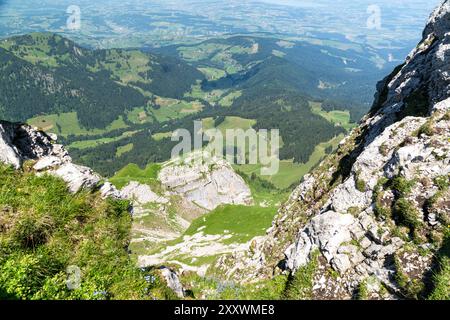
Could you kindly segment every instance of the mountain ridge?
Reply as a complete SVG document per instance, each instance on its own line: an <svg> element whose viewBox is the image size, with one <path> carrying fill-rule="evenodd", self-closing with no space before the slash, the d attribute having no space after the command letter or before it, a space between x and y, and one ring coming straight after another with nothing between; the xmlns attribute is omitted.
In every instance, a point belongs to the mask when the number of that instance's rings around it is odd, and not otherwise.
<svg viewBox="0 0 450 320"><path fill-rule="evenodd" d="M450 121L450 82L447 76L449 69L450 2L447 0L433 12L425 29L422 40L402 65L380 83L372 112L361 123L340 145L339 149L309 175L304 177L304 182L294 191L289 200L280 210L266 236L255 239L250 252L221 258L216 266L231 279L250 282L283 273L291 274L291 285L295 285L307 270L312 270L309 281L300 288L293 288L296 298L317 299L347 299L358 296L358 292L364 292L364 298L376 299L423 298L429 296L449 299L448 287L442 287L449 265L448 239L450 168ZM443 273L440 287L438 279L439 272Z"/></svg>

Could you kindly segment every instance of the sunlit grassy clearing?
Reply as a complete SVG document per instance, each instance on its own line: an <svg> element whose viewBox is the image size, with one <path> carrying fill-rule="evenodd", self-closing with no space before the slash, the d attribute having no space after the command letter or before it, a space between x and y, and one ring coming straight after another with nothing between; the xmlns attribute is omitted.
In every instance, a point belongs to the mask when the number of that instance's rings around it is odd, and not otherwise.
<svg viewBox="0 0 450 320"><path fill-rule="evenodd" d="M188 102L183 101L174 99L157 98L156 102L159 106L159 108L152 108L150 111L154 116L158 122L162 122L170 120L182 118L190 114L199 112L204 108L203 104L198 101Z"/></svg>
<svg viewBox="0 0 450 320"><path fill-rule="evenodd" d="M131 151L132 150L134 146L133 143L129 143L129 144L123 146L119 146L116 151L116 156L119 157L124 154Z"/></svg>
<svg viewBox="0 0 450 320"><path fill-rule="evenodd" d="M29 124L45 131L55 133L62 136L75 135L96 135L103 134L109 132L113 130L127 128L127 126L123 120L122 116L121 116L104 129L95 129L89 130L84 128L80 126L76 112L68 112L70 113L50 114L52 115L39 116L32 118L27 121Z"/></svg>
<svg viewBox="0 0 450 320"><path fill-rule="evenodd" d="M344 136L341 135L327 142L319 144L315 149L308 162L304 164L293 163L293 160L284 160L280 161L280 168L278 173L272 176L261 176L261 164L256 164L236 165L235 168L242 171L250 176L253 172L254 173L263 179L272 182L278 189L285 189L296 183L300 183L302 177L313 169L326 155L325 151L329 146L335 148Z"/></svg>
<svg viewBox="0 0 450 320"><path fill-rule="evenodd" d="M135 181L143 184L154 185L156 182L161 166L160 164L150 164L144 169L139 168L136 164L130 164L125 167L116 173L110 180L110 182L120 189L127 185L131 181Z"/></svg>
<svg viewBox="0 0 450 320"><path fill-rule="evenodd" d="M203 67L197 69L202 72L206 77L208 80L212 81L217 80L226 76L227 75L225 71L221 69L209 67Z"/></svg>
<svg viewBox="0 0 450 320"><path fill-rule="evenodd" d="M119 136L111 138L103 138L90 140L86 140L76 141L67 146L69 150L70 149L84 149L93 148L98 146L102 144L105 144L122 140L123 139L131 136L138 132L139 131L128 131Z"/></svg>
<svg viewBox="0 0 450 320"><path fill-rule="evenodd" d="M341 126L348 131L356 127L356 124L351 122L350 112L346 111L336 110L328 112L322 109L322 104L318 102L309 102L313 113L321 116L333 124Z"/></svg>
<svg viewBox="0 0 450 320"><path fill-rule="evenodd" d="M232 92L222 98L219 102L219 104L223 107L231 107L234 101L242 95L242 91L234 91L236 92Z"/></svg>

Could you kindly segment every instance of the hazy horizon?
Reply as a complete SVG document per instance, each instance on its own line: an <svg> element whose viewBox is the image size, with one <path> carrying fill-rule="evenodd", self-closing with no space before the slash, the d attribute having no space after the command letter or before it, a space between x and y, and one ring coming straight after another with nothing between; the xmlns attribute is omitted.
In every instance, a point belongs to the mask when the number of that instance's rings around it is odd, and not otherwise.
<svg viewBox="0 0 450 320"><path fill-rule="evenodd" d="M94 2L86 0L29 0L25 2L20 1L0 0L0 37L43 31L59 33L100 47L141 45L142 41L131 40L136 37L147 38L146 45L155 46L171 44L170 41L160 41L154 33L156 28L160 32L175 34L178 42L196 42L222 35L266 33L287 37L306 38L318 38L324 40L348 41L377 48L410 50L420 38L424 26L431 12L441 1L437 0L427 1L383 0L375 2L368 0L345 1L317 0L248 0L244 1L192 0L173 0L169 1L155 0L102 0ZM67 10L72 4L80 7L82 25L81 29L70 33L65 27L68 16ZM375 27L369 25L374 17L379 20ZM179 37L179 33L183 33L183 38Z"/></svg>

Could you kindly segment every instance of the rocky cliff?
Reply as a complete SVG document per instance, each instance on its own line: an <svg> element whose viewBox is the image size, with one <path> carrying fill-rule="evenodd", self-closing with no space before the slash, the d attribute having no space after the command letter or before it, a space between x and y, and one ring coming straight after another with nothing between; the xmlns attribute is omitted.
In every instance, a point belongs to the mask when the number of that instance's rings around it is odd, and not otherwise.
<svg viewBox="0 0 450 320"><path fill-rule="evenodd" d="M101 177L95 173L89 168L74 164L68 153L62 145L56 144L57 136L44 133L26 124L14 123L0 121L0 162L6 163L11 165L17 169L21 168L26 161L31 161L34 171L42 173L46 172L59 177L66 181L71 192L75 193L85 188L90 189L99 187L104 197L113 196L118 197L118 191L108 183L101 183Z"/></svg>
<svg viewBox="0 0 450 320"><path fill-rule="evenodd" d="M432 289L432 275L448 267L448 259L441 259L448 251L448 229L450 220L450 2L447 0L433 12L424 31L422 40L406 59L405 63L395 69L393 73L380 82L374 105L370 113L352 133L340 145L338 150L324 161L316 170L306 177L279 212L272 226L265 237L255 239L249 251L220 259L216 266L228 277L244 282L266 279L281 273L289 274L292 279L314 266L310 286L302 297L320 299L347 299L359 294L369 298L420 298Z"/></svg>
<svg viewBox="0 0 450 320"><path fill-rule="evenodd" d="M223 159L213 158L208 161L196 161L196 157L202 157L206 155L193 153L185 159L181 164L176 160L166 163L161 171L159 175L159 179L164 187L174 194L178 194L200 207L210 211L223 204L246 205L250 205L253 201L250 189L242 178L236 174L230 164Z"/></svg>
<svg viewBox="0 0 450 320"><path fill-rule="evenodd" d="M122 194L134 200L135 223L133 228L136 235L133 239L132 248L136 248L139 266L144 267L158 265L168 262L181 266L180 270L196 271L203 275L208 267L209 263L199 266L193 266L197 260L246 249L245 245L229 242L230 234L207 235L200 230L191 235L184 234L194 221L222 205L239 205L248 206L253 204L251 190L242 177L237 174L229 163L221 159L211 158L205 161L206 153L194 152L181 159L177 159L163 163L152 191L149 186L131 182L121 190Z"/></svg>

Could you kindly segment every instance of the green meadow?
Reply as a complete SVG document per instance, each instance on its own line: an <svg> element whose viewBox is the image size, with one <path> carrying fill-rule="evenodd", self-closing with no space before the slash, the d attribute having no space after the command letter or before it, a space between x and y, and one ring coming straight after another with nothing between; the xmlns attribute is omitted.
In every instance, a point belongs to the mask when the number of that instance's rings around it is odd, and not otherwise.
<svg viewBox="0 0 450 320"><path fill-rule="evenodd" d="M226 205L220 207L209 213L193 221L191 225L185 233L185 235L193 235L201 230L204 234L215 235L229 235L233 236L223 242L227 244L234 243L245 243L257 236L264 235L266 230L270 227L274 216L277 210L272 207L265 208L258 206L240 206Z"/></svg>
<svg viewBox="0 0 450 320"><path fill-rule="evenodd" d="M279 189L284 189L288 188L294 184L298 184L301 180L303 176L310 172L313 168L319 164L322 159L326 156L326 149L332 147L333 151L344 137L344 135L340 135L327 142L319 144L315 149L308 162L303 164L295 163L291 160L280 160L280 167L278 173L272 176L265 176L261 175L261 164L257 164L235 165L234 167L248 175L255 174L261 178L272 183L276 187Z"/></svg>
<svg viewBox="0 0 450 320"><path fill-rule="evenodd" d="M212 81L217 80L226 76L227 75L225 71L221 69L209 67L200 67L202 68L198 68L206 77L208 80Z"/></svg>
<svg viewBox="0 0 450 320"><path fill-rule="evenodd" d="M84 128L80 126L76 112L70 112L68 113L63 113L39 116L26 120L29 124L45 131L57 134L62 136L75 135L97 135L102 134L118 129L123 129L128 127L121 116L104 129L95 129L89 130Z"/></svg>
<svg viewBox="0 0 450 320"><path fill-rule="evenodd" d="M334 124L342 127L348 131L356 127L355 123L351 122L350 112L346 111L336 110L328 112L322 109L322 104L318 102L310 102L310 105L313 112L314 113L321 116L330 122Z"/></svg>
<svg viewBox="0 0 450 320"><path fill-rule="evenodd" d="M119 146L116 150L116 156L119 157L124 154L131 151L134 147L134 145L133 143L129 143L129 144L123 146Z"/></svg>
<svg viewBox="0 0 450 320"><path fill-rule="evenodd" d="M76 141L67 146L69 150L70 149L87 149L96 147L102 144L105 144L122 140L123 139L132 136L138 132L139 131L128 131L126 132L125 132L121 135L116 137L110 138L104 138L89 140L84 140Z"/></svg>
<svg viewBox="0 0 450 320"><path fill-rule="evenodd" d="M155 118L158 122L162 122L170 120L182 118L191 114L193 114L201 111L204 107L202 103L198 101L188 102L180 100L175 99L163 98L159 97L156 99L156 103L158 106L158 108L152 108L150 111Z"/></svg>
<svg viewBox="0 0 450 320"><path fill-rule="evenodd" d="M136 164L130 164L125 167L119 171L111 178L108 180L112 183L118 188L120 189L127 185L129 182L134 181L138 182L142 184L155 185L157 182L157 178L162 165L158 164L150 164L144 169L139 168Z"/></svg>

